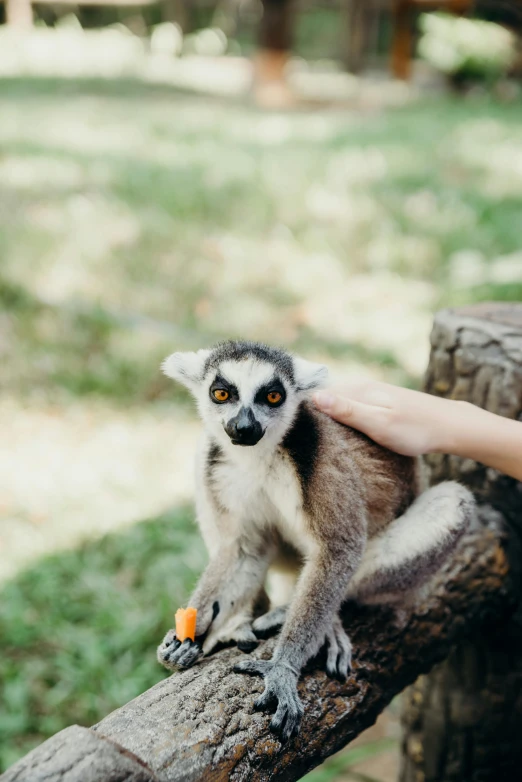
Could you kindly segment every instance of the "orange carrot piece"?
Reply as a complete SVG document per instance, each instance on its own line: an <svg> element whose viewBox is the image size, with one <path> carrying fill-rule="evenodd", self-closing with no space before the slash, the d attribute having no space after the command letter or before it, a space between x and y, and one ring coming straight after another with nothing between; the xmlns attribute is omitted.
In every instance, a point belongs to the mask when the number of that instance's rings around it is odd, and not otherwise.
<svg viewBox="0 0 522 782"><path fill-rule="evenodd" d="M185 609L180 608L176 611L175 618L176 636L178 640L182 641L186 639L185 630Z"/></svg>
<svg viewBox="0 0 522 782"><path fill-rule="evenodd" d="M191 607L187 607L185 614L185 635L193 641L195 640L196 628L197 613L197 609Z"/></svg>
<svg viewBox="0 0 522 782"><path fill-rule="evenodd" d="M189 607L186 609L181 608L177 610L175 615L176 635L178 640L183 641L188 638L193 641L195 640L196 623L197 615L197 609Z"/></svg>

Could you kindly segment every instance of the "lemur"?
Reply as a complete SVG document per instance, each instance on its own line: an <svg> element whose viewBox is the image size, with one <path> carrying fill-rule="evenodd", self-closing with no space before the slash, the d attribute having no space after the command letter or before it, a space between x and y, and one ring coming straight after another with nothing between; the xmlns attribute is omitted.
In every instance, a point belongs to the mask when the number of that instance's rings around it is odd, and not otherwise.
<svg viewBox="0 0 522 782"><path fill-rule="evenodd" d="M234 666L236 671L264 677L265 689L253 706L258 709L276 708L270 727L283 741L298 733L303 710L296 687L302 667L326 644L326 667L329 675L346 678L351 669L352 646L339 617L340 607L347 598L366 603L391 603L400 606L429 580L457 543L474 511L474 499L466 488L450 481L423 491L420 467L417 460L391 452L359 432L337 422L317 410L309 398L311 390L325 384L327 369L277 348L253 342L229 341L203 351L171 354L162 365L164 373L185 385L193 393L205 427L196 462L197 517L210 559L188 604L198 609L195 641L178 641L172 629L158 648L158 660L168 668L188 667L222 641L235 641L240 649L250 652L260 638L282 626L271 661L247 658ZM259 616L268 570L295 575L295 586L288 606L278 605Z"/></svg>

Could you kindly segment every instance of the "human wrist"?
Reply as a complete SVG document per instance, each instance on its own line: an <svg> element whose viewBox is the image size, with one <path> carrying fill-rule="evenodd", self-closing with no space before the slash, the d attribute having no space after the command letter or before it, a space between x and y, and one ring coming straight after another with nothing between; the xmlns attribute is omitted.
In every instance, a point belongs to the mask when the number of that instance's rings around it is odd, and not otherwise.
<svg viewBox="0 0 522 782"><path fill-rule="evenodd" d="M465 456L470 446L469 439L474 430L474 421L479 408L466 401L455 400L439 398L440 405L439 414L433 421L432 432L433 447L430 452L442 453Z"/></svg>

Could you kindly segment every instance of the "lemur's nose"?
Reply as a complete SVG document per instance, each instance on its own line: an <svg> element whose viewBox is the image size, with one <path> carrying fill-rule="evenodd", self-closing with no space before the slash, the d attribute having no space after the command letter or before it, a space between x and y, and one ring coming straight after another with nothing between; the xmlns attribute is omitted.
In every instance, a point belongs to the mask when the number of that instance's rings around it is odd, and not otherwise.
<svg viewBox="0 0 522 782"><path fill-rule="evenodd" d="M255 417L251 409L242 407L236 416L228 421L225 426L225 430L233 443L237 445L249 446L254 445L258 442L264 434L260 424Z"/></svg>

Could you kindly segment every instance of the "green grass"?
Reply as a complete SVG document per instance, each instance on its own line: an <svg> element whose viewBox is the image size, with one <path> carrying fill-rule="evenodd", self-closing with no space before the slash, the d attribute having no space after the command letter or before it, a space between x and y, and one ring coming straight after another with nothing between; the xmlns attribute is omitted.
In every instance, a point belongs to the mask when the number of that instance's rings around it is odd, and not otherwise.
<svg viewBox="0 0 522 782"><path fill-rule="evenodd" d="M0 712L0 771L46 738L70 724L89 725L150 687L167 674L155 660L155 647L172 624L174 609L185 601L204 562L203 546L196 531L191 510L183 507L157 519L144 522L123 533L110 535L74 551L48 557L4 587L0 593L0 687L2 708Z"/></svg>
<svg viewBox="0 0 522 782"><path fill-rule="evenodd" d="M158 87L122 82L5 79L0 85L0 109L4 122L0 176L1 255L0 298L6 302L11 362L0 366L1 385L20 395L33 392L36 375L40 393L94 394L143 403L172 393L158 375L157 364L173 343L196 346L231 335L249 336L320 353L326 359L343 355L380 368L384 354L391 379L412 383L411 373L401 358L405 346L385 339L376 349L373 338L344 338L305 315L315 291L313 272L325 257L329 263L319 281L325 299L347 296L340 326L350 331L350 293L352 275L398 275L404 288L420 280L431 286L433 307L485 299L498 294L487 272L501 257L520 250L521 174L510 162L522 154L522 107L481 100L432 99L379 116L328 114L265 115L238 103L227 104ZM452 257L466 250L482 253L484 264L483 276L462 288L454 284ZM519 299L521 281L500 291L502 299Z"/></svg>

